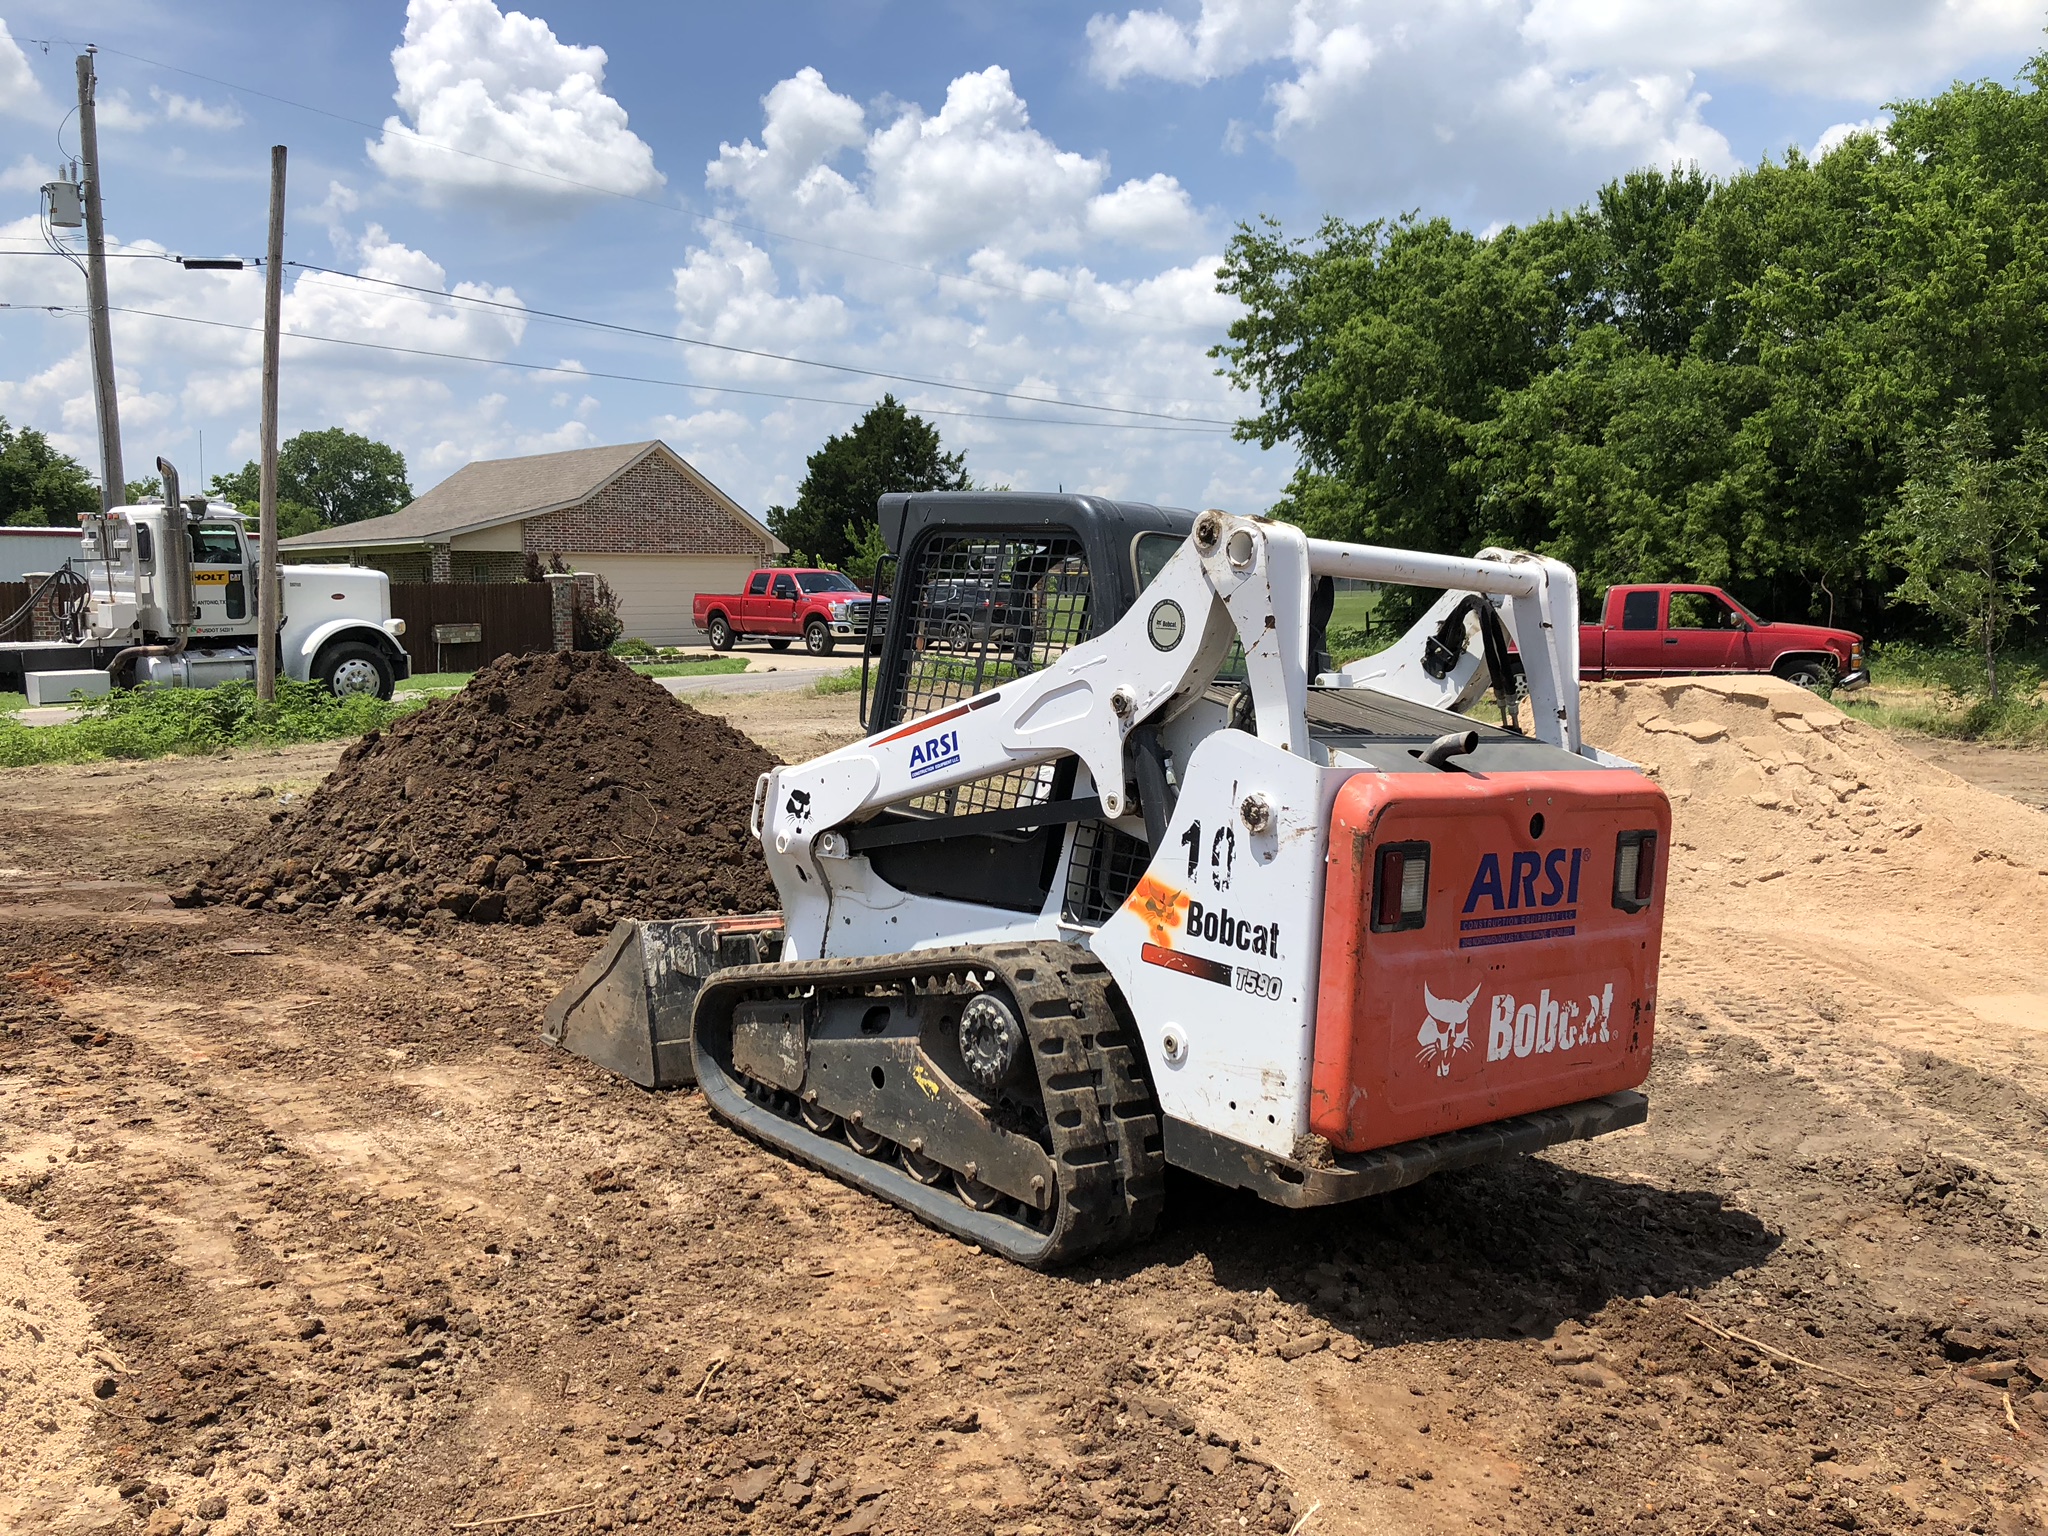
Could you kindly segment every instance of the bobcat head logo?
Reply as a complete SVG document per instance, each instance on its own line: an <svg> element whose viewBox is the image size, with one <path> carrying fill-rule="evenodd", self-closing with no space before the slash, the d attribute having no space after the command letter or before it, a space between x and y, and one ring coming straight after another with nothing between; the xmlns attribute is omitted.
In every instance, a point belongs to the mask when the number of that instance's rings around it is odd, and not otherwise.
<svg viewBox="0 0 2048 1536"><path fill-rule="evenodd" d="M1427 1017L1418 1032L1419 1056L1424 1063L1434 1063L1437 1077L1449 1076L1451 1057L1470 1048L1469 1013L1479 994L1478 986L1460 1002L1436 997L1425 983L1423 990Z"/></svg>

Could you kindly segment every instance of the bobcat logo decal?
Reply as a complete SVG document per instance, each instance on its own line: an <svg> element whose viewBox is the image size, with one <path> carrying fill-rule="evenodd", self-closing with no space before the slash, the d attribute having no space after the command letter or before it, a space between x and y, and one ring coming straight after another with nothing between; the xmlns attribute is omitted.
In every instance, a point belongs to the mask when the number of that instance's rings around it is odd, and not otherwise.
<svg viewBox="0 0 2048 1536"><path fill-rule="evenodd" d="M1471 1041L1468 1016L1481 988L1476 986L1462 1002L1435 997L1425 982L1423 990L1427 1017L1418 1032L1419 1059L1426 1064L1434 1064L1437 1077L1448 1077L1452 1056L1470 1049Z"/></svg>

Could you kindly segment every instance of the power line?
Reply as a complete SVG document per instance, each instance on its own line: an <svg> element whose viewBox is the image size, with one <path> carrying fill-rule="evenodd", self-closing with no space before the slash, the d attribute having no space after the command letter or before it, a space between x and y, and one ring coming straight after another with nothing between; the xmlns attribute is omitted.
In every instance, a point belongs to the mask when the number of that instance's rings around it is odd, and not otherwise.
<svg viewBox="0 0 2048 1536"><path fill-rule="evenodd" d="M990 398L1118 415L1223 427L1235 426L1230 420L1030 395L977 383L906 374L781 353L607 321L364 275L294 260L285 265L353 284L366 284L418 295L436 304L466 304L528 318L541 319L624 335L887 381L980 395ZM127 256L183 263L185 259L167 252L125 252ZM59 255L51 250L0 250L0 255ZM260 260L250 259L250 267L260 266ZM340 284L314 284L334 288Z"/></svg>
<svg viewBox="0 0 2048 1536"><path fill-rule="evenodd" d="M489 156L427 137L404 125L379 124L103 44L88 44L66 39L21 38L40 45L93 46L100 51L334 120L376 133L398 132L422 146L596 194L701 219L745 233L802 245L920 274L940 283L955 282L1042 302L1042 297L1021 286L938 269L737 220ZM1178 317L1068 297L1061 303L1119 316L1138 316L1176 325L1185 323Z"/></svg>
<svg viewBox="0 0 2048 1536"><path fill-rule="evenodd" d="M1162 420L1229 427L1236 425L1231 421L1028 395L977 384L904 374L768 351L563 313L350 273L300 261L286 261L287 266L342 279L425 295L437 302L459 302L626 335L895 382L978 394L992 398Z"/></svg>
<svg viewBox="0 0 2048 1536"><path fill-rule="evenodd" d="M600 379L677 389L838 406L861 410L868 402L633 375L598 370L497 359L468 354L288 331L284 338L402 355L470 363L573 378ZM1224 436L1224 429L1200 425L1178 426L1138 422L1041 418L1009 414L964 411L941 407L920 407L920 412L958 418L1006 422L1012 425L1086 427ZM109 306L116 312L174 322L249 333L261 332L258 326L124 306Z"/></svg>

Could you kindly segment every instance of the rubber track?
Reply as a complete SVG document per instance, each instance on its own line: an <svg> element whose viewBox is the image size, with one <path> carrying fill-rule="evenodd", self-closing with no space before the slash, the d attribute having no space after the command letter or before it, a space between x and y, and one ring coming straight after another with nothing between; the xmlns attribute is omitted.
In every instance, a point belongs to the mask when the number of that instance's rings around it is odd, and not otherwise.
<svg viewBox="0 0 2048 1536"><path fill-rule="evenodd" d="M1086 950L1054 941L935 949L891 956L730 967L708 978L696 1001L694 1033L697 1074L715 1111L742 1129L902 1206L934 1225L1033 1267L1051 1267L1138 1242L1150 1235L1164 1201L1164 1153L1160 1113L1142 1069L1133 1031L1118 1017L1110 973ZM729 1062L730 1020L740 1001L804 992L865 994L869 989L939 981L971 971L994 972L1016 1001L1037 1069L1051 1139L1058 1200L1050 1233L993 1212L976 1212L948 1191L917 1183L890 1163L863 1158L838 1138L823 1136L748 1096Z"/></svg>

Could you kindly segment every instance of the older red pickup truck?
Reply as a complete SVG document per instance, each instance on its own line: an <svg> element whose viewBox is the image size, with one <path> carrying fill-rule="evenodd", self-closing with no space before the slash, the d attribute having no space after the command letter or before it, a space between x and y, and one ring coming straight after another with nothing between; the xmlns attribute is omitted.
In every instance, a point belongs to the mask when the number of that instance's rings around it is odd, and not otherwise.
<svg viewBox="0 0 2048 1536"><path fill-rule="evenodd" d="M785 650L799 636L809 654L830 655L840 640L867 642L870 637L870 598L850 578L837 571L807 568L761 568L752 572L741 593L725 595L699 594L693 598L693 621L717 651L729 650L740 638L763 637L772 649ZM878 639L886 623L886 597L873 635Z"/></svg>
<svg viewBox="0 0 2048 1536"><path fill-rule="evenodd" d="M1719 588L1692 584L1616 585L1606 594L1602 622L1580 626L1580 676L1586 681L1707 673L1770 673L1805 687L1851 690L1869 682L1862 638L1846 630L1760 619Z"/></svg>

